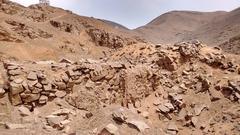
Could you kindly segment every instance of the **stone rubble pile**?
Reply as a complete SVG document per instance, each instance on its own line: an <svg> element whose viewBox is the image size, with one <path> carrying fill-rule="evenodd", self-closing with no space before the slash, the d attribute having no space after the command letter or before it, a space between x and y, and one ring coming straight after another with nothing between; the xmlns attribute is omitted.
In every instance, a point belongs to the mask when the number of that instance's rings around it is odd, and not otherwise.
<svg viewBox="0 0 240 135"><path fill-rule="evenodd" d="M149 55L149 59L144 60L140 63L118 61L117 62L87 59L82 59L76 62L73 62L67 59L62 59L59 63L53 62L26 62L21 64L17 62L4 61L4 66L7 72L8 78L8 89L4 89L0 90L0 97L7 93L13 105L23 105L32 111L35 106L48 104L48 102L57 98L65 100L68 104L77 109L86 111L86 119L94 118L94 111L113 105L121 105L127 108L121 108L112 112L111 123L107 123L97 134L101 135L110 134L119 134L122 126L134 127L138 132L143 133L152 129L152 125L144 120L149 120L156 114L165 125L161 131L170 134L178 134L183 129L179 127L187 127L190 129L200 131L206 134L214 131L213 125L217 129L218 117L224 117L221 122L226 124L231 116L232 124L236 126L236 121L239 119L237 109L232 113L227 110L223 110L213 116L208 115L213 112L218 103L230 103L237 106L240 102L240 80L238 72L239 65L233 62L229 62L221 52L215 48L206 48L199 42L193 43L182 43L160 50L155 49L154 54ZM45 117L45 129L53 129L62 130L68 127L76 113L75 111L62 109ZM20 106L19 110L24 117L30 115L27 109ZM131 110L134 116L140 116L145 119L139 119L135 117L130 118L129 110ZM150 112L152 107L154 112ZM205 49L209 49L206 53ZM234 128L234 132L238 129Z"/></svg>

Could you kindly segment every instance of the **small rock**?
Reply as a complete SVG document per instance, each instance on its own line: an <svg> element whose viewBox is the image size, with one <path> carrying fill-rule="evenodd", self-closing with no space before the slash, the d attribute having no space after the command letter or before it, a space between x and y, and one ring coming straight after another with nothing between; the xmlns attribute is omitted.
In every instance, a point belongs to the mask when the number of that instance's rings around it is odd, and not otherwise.
<svg viewBox="0 0 240 135"><path fill-rule="evenodd" d="M149 118L149 112L145 111L141 113L142 116L147 119Z"/></svg>
<svg viewBox="0 0 240 135"><path fill-rule="evenodd" d="M85 85L85 86L87 89L91 89L95 86L94 82L89 79Z"/></svg>
<svg viewBox="0 0 240 135"><path fill-rule="evenodd" d="M204 104L199 104L201 105L195 105L194 109L196 117L197 116L199 116L203 110L204 109L208 107Z"/></svg>
<svg viewBox="0 0 240 135"><path fill-rule="evenodd" d="M64 126L68 125L71 121L69 120L63 120L65 121L61 121L60 124Z"/></svg>
<svg viewBox="0 0 240 135"><path fill-rule="evenodd" d="M194 127L197 127L198 119L197 117L193 117L192 116L191 121Z"/></svg>
<svg viewBox="0 0 240 135"><path fill-rule="evenodd" d="M51 127L59 129L62 129L63 127L61 124L62 121L66 120L66 117L64 116L60 116L50 115L46 117L47 122Z"/></svg>
<svg viewBox="0 0 240 135"><path fill-rule="evenodd" d="M23 79L19 78L12 80L17 84L21 84L23 81Z"/></svg>
<svg viewBox="0 0 240 135"><path fill-rule="evenodd" d="M118 131L118 127L116 127L116 126L112 124L108 124L98 135L120 135Z"/></svg>
<svg viewBox="0 0 240 135"><path fill-rule="evenodd" d="M17 84L12 82L10 84L10 91L12 95L15 95L20 93L24 91L24 90L21 84Z"/></svg>
<svg viewBox="0 0 240 135"><path fill-rule="evenodd" d="M157 106L161 104L161 101L159 99L155 99L153 103L153 105Z"/></svg>
<svg viewBox="0 0 240 135"><path fill-rule="evenodd" d="M46 104L48 101L48 97L43 95L39 98L39 103L42 104Z"/></svg>
<svg viewBox="0 0 240 135"><path fill-rule="evenodd" d="M179 129L178 128L174 122L170 122L168 125L167 130L174 131L178 132Z"/></svg>
<svg viewBox="0 0 240 135"><path fill-rule="evenodd" d="M14 70L18 69L18 66L12 65L14 66L8 66L7 69L10 70Z"/></svg>
<svg viewBox="0 0 240 135"><path fill-rule="evenodd" d="M23 106L22 106L18 108L18 112L19 111L21 116L30 116L31 114L31 113L28 108L27 108Z"/></svg>
<svg viewBox="0 0 240 135"><path fill-rule="evenodd" d="M71 128L68 124L66 127L65 125L64 132L65 133L69 135L71 134Z"/></svg>
<svg viewBox="0 0 240 135"><path fill-rule="evenodd" d="M42 89L42 87L43 87L41 83L38 83L34 86L37 88Z"/></svg>
<svg viewBox="0 0 240 135"><path fill-rule="evenodd" d="M25 129L27 126L23 124L15 124L9 123L5 123L6 128L9 129Z"/></svg>
<svg viewBox="0 0 240 135"><path fill-rule="evenodd" d="M65 58L63 58L58 62L61 63L73 64L74 63L70 60Z"/></svg>
<svg viewBox="0 0 240 135"><path fill-rule="evenodd" d="M66 83L69 81L69 78L67 74L65 73L61 75L62 80Z"/></svg>
<svg viewBox="0 0 240 135"><path fill-rule="evenodd" d="M70 109L64 108L65 109L61 109L56 111L51 114L54 115L58 115L56 116L65 115L70 115L68 114L76 115L76 112Z"/></svg>
<svg viewBox="0 0 240 135"><path fill-rule="evenodd" d="M51 91L52 89L52 85L50 84L46 84L48 85L43 85L43 89L46 91Z"/></svg>
<svg viewBox="0 0 240 135"><path fill-rule="evenodd" d="M119 110L114 111L112 115L114 120L118 121L122 123L126 121L127 117L126 118L126 114L124 114L124 111L126 111L122 108L117 109Z"/></svg>
<svg viewBox="0 0 240 135"><path fill-rule="evenodd" d="M27 77L28 80L30 80L34 81L38 79L37 77L37 73L35 72L30 72Z"/></svg>
<svg viewBox="0 0 240 135"><path fill-rule="evenodd" d="M165 103L164 106L165 106L171 110L174 110L175 109L173 105L170 103Z"/></svg>
<svg viewBox="0 0 240 135"><path fill-rule="evenodd" d="M58 98L62 98L66 96L68 94L64 91L57 91L55 94Z"/></svg>
<svg viewBox="0 0 240 135"><path fill-rule="evenodd" d="M9 69L8 74L12 76L16 76L21 74L21 70L19 69L15 69L17 70L10 70Z"/></svg>
<svg viewBox="0 0 240 135"><path fill-rule="evenodd" d="M31 94L33 93L28 94L22 93L21 95L22 99L25 103L29 103L35 101L36 101L40 98L40 94Z"/></svg>
<svg viewBox="0 0 240 135"><path fill-rule="evenodd" d="M132 125L137 128L137 130L141 131L139 132L144 132L146 128L147 129L151 129L150 128L146 123L142 121L133 120L131 121L126 122L131 125Z"/></svg>
<svg viewBox="0 0 240 135"><path fill-rule="evenodd" d="M22 100L19 94L13 95L10 94L10 99L11 103L15 106L22 104Z"/></svg>
<svg viewBox="0 0 240 135"><path fill-rule="evenodd" d="M235 95L239 100L240 98L240 94L236 92ZM1 95L1 94L0 93L0 95Z"/></svg>
<svg viewBox="0 0 240 135"><path fill-rule="evenodd" d="M159 105L158 108L162 113L166 113L170 112L170 109L163 105Z"/></svg>
<svg viewBox="0 0 240 135"><path fill-rule="evenodd" d="M210 87L209 92L211 96L211 101L216 101L220 99L221 99L222 93L221 92L214 89L211 89Z"/></svg>
<svg viewBox="0 0 240 135"><path fill-rule="evenodd" d="M5 90L2 88L0 88L0 97L1 97L5 94Z"/></svg>
<svg viewBox="0 0 240 135"><path fill-rule="evenodd" d="M63 82L55 82L55 84L58 88L60 90L66 90L67 87L65 83Z"/></svg>

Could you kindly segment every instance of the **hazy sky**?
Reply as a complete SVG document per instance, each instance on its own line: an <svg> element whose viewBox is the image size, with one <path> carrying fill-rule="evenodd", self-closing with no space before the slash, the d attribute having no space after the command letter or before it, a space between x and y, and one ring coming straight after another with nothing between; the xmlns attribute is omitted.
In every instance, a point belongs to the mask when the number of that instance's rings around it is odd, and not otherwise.
<svg viewBox="0 0 240 135"><path fill-rule="evenodd" d="M79 15L90 16L97 18L105 19L113 21L121 24L130 28L135 28L144 25L152 20L156 17L168 11L175 10L186 10L205 11L209 11L224 10L229 11L234 9L240 7L240 0L50 0L51 5L64 8L65 9L71 10ZM38 3L38 0L11 0L20 3L26 6Z"/></svg>

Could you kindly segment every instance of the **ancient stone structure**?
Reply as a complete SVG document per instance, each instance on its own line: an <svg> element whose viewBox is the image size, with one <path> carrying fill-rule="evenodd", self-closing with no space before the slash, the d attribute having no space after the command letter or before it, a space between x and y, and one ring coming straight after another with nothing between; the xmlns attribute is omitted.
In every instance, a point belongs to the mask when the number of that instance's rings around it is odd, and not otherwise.
<svg viewBox="0 0 240 135"><path fill-rule="evenodd" d="M48 6L50 5L50 1L48 0L39 0L39 4L43 5Z"/></svg>

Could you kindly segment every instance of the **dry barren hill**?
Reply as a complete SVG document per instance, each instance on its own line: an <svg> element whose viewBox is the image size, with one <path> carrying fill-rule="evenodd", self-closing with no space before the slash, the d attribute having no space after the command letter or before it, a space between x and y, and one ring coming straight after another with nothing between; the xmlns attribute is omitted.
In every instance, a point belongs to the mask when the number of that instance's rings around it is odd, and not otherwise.
<svg viewBox="0 0 240 135"><path fill-rule="evenodd" d="M181 11L175 11L164 14L155 19L150 23L135 30L143 35L147 39L155 43L173 43L185 40L199 39L204 42L210 45L219 45L233 37L239 34L240 14L240 9L237 9L230 12L225 12L221 11L215 12L203 12Z"/></svg>
<svg viewBox="0 0 240 135"><path fill-rule="evenodd" d="M224 15L227 13L225 12L219 12L207 13L188 11L173 11L164 14L153 20L153 21L146 25L136 29L135 31L139 32L140 33L147 39L155 43L174 43L186 39L190 36L198 29L214 20L220 16Z"/></svg>
<svg viewBox="0 0 240 135"><path fill-rule="evenodd" d="M57 59L64 57L75 59L81 57L85 58L89 56L97 58L105 57L106 53L112 49L118 48L130 44L136 43L136 39L130 38L123 27L116 28L116 23L113 25L108 22L89 17L79 16L69 11L53 7L48 7L37 5L33 5L29 7L24 7L16 3L4 0L4 1L0 3L0 40L1 45L0 52L7 56L19 59Z"/></svg>

